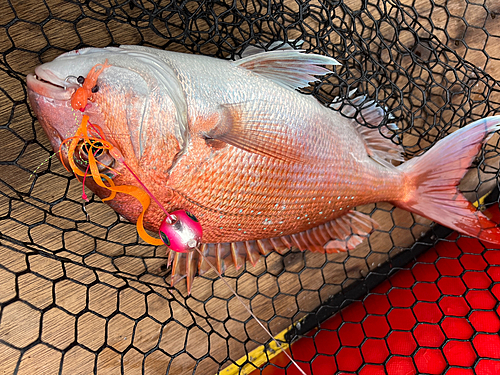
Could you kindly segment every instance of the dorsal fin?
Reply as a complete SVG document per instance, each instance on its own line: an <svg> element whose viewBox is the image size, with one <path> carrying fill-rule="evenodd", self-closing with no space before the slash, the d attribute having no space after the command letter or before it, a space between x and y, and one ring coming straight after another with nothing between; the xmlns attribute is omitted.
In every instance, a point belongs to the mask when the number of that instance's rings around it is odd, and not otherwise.
<svg viewBox="0 0 500 375"><path fill-rule="evenodd" d="M241 58L244 58L257 54L262 53L267 51L282 50L294 50L299 49L304 42L303 40L296 41L295 39L289 39L289 42L294 43L295 47L287 42L280 40L281 41L276 41L272 43L267 47L256 45L250 45L245 48L241 53ZM239 60L240 58L236 57L235 60Z"/></svg>
<svg viewBox="0 0 500 375"><path fill-rule="evenodd" d="M405 160L402 155L403 149L401 146L394 143L388 138L391 134L389 129L393 131L398 129L396 125L392 123L387 124L387 128L379 128L386 114L386 110L376 104L374 100L367 100L366 96L362 95L354 98L348 103L337 98L330 104L330 108L340 111L343 115L356 119L353 124L365 142L368 154L373 159L379 163L387 167L393 167L392 161L396 161L401 162ZM350 96L356 91L354 90L349 93Z"/></svg>
<svg viewBox="0 0 500 375"><path fill-rule="evenodd" d="M308 250L316 252L331 253L352 250L362 242L379 225L367 215L357 211L349 211L348 213L332 221L293 235L242 242L214 244L203 244L200 248L201 252L222 274L230 264L234 264L237 269L241 268L247 259L255 266L261 255L265 255L272 251L276 251L281 254L293 247L303 251ZM202 275L212 269L205 260L200 258L198 253L192 252L188 254L170 251L168 265L172 267L171 272L171 286L187 276L187 284L189 293L197 268L199 274Z"/></svg>
<svg viewBox="0 0 500 375"><path fill-rule="evenodd" d="M244 68L262 76L286 88L294 90L299 88L308 86L309 82L313 82L318 80L315 76L321 76L332 72L331 71L319 65L341 65L336 60L330 57L316 54L308 54L301 50L275 50L251 55L231 63L235 65Z"/></svg>

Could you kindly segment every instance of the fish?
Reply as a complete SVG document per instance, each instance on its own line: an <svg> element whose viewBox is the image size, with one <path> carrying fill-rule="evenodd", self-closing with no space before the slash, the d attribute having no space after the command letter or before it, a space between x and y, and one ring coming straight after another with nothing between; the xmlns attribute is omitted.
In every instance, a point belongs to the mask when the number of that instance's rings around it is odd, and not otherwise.
<svg viewBox="0 0 500 375"><path fill-rule="evenodd" d="M98 155L99 171L116 185L140 186L129 170L133 171L167 211L186 210L195 216L203 228L201 254L215 262L220 273L233 263L238 269L248 260L255 264L260 255L275 251L282 253L291 248L329 253L354 250L378 225L374 220L354 208L369 203L388 202L467 235L500 245L500 229L464 197L457 186L485 142L500 126L500 115L478 119L441 140L422 155L404 161L401 148L379 127L387 111L365 96L356 96L349 102L336 100L327 106L299 91L324 75L332 74L339 63L331 57L290 49L254 53L234 61L160 50L141 46L121 46L104 48L86 48L66 53L36 68L34 74L27 75L27 87L31 106L63 164L68 165L68 140L75 136L84 115L101 129L104 138L122 154L122 159L105 150ZM170 252L168 262L172 267L172 284L186 277L189 290L196 273L202 274L210 269L195 251L185 254ZM119 193L105 202L129 221L136 222L142 207L132 196ZM144 214L145 228L157 232L165 214L159 205L151 205ZM109 191L88 178L85 185L103 200L109 196ZM72 98L77 91L85 93L81 110L71 107ZM88 152L82 140L75 151L81 160ZM92 72L92 83L86 86L80 82Z"/></svg>

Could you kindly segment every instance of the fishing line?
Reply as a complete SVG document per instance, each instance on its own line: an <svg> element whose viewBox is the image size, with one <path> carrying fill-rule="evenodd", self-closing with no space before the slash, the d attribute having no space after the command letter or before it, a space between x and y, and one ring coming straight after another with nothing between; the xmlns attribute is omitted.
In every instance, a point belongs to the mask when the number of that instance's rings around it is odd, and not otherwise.
<svg viewBox="0 0 500 375"><path fill-rule="evenodd" d="M202 253L198 247L195 247L199 254L209 265L217 274L220 280L222 280L227 287L235 296L241 304L259 325L269 336L277 345L287 357L295 366L299 371L302 375L307 375L298 365L293 359L287 352L276 338L274 338L270 332L251 310L248 306L230 285L216 268Z"/></svg>
<svg viewBox="0 0 500 375"><path fill-rule="evenodd" d="M163 206L153 194L145 185L140 179L134 172L130 166L126 163L123 156L119 150L115 147L114 147L109 150L109 151L112 157L116 160L122 163L137 181L146 192L156 203L164 212L167 216L168 219L172 220L172 216Z"/></svg>
<svg viewBox="0 0 500 375"><path fill-rule="evenodd" d="M306 375L306 374L286 351L286 349L274 338L270 332L245 303L237 293L229 284L222 275L210 261L205 257L196 245L195 248L204 261L206 261L237 299L246 310L266 333L276 344L299 371L301 374ZM153 194L145 185L124 160L123 156L119 150L114 147L110 149L110 154L117 160L123 164L143 188L146 192L157 204L164 212L171 221L175 221L175 217L168 212Z"/></svg>
<svg viewBox="0 0 500 375"><path fill-rule="evenodd" d="M29 180L34 176L41 167L53 157L62 151L60 150L57 152L55 152L43 161L42 162L30 175L28 179Z"/></svg>
<svg viewBox="0 0 500 375"><path fill-rule="evenodd" d="M128 165L124 161L123 163L124 165L134 177L140 184L143 188L164 212L167 216L169 219L172 216L163 206L157 199L150 191L142 182L139 178Z"/></svg>

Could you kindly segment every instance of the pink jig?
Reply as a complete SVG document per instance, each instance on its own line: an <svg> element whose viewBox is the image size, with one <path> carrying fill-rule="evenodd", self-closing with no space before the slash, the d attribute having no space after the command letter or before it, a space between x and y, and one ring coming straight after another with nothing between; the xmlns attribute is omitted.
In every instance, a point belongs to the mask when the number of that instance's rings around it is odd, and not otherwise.
<svg viewBox="0 0 500 375"><path fill-rule="evenodd" d="M160 237L167 247L174 251L182 253L190 252L200 245L202 236L202 228L196 217L188 211L179 210L173 212L161 222L159 231Z"/></svg>
<svg viewBox="0 0 500 375"><path fill-rule="evenodd" d="M160 225L159 232L160 237L164 244L170 249L176 252L185 253L192 251L201 244L202 232L202 228L196 217L188 211L180 210L169 213L128 165L120 151L116 148L111 148L109 151L113 158L124 165L148 194L167 215Z"/></svg>

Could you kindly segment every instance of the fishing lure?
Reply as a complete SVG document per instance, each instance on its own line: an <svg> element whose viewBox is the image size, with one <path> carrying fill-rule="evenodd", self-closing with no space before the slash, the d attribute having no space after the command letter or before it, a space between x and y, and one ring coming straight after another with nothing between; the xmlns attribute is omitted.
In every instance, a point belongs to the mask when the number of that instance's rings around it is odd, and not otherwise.
<svg viewBox="0 0 500 375"><path fill-rule="evenodd" d="M157 246L165 244L171 250L184 253L192 251L201 244L202 232L202 227L194 215L187 211L179 210L169 213L154 196L126 162L121 152L105 139L101 128L97 125L90 123L88 115L83 115L82 121L74 136L65 140L62 144L71 141L68 151L68 160L72 171L75 175L83 177L83 185L89 170L95 183L100 186L109 190L111 194L102 201L107 201L113 199L117 193L124 193L132 196L140 202L142 209L136 224L139 236L147 243ZM103 152L108 152L118 162L123 164L142 187L127 185L116 186L111 178L99 171L96 155ZM160 240L151 236L144 230L143 217L150 204L152 198L165 213L167 217L162 221L159 232ZM82 172L75 161L75 150L82 140L85 142L83 147L88 157L88 164L86 172ZM84 201L87 196L83 194ZM92 132L89 135L89 128Z"/></svg>
<svg viewBox="0 0 500 375"><path fill-rule="evenodd" d="M88 115L84 114L81 123L74 136L64 140L61 144L59 151L61 151L63 145L70 141L68 149L68 159L72 172L76 175L82 177L83 200L87 200L84 188L85 180L89 172L96 184L110 191L110 195L101 201L112 200L120 192L134 197L140 202L142 209L136 224L138 234L147 243L157 246L165 244L171 251L186 253L197 251L203 259L204 257L199 248L203 233L202 226L194 215L188 211L178 210L169 213L145 185L133 170L126 162L120 150L106 139L102 130L99 126L90 122ZM98 92L97 79L104 69L111 66L106 60L104 64L98 64L93 67L86 78L78 77L78 82L83 85L76 90L71 99L71 106L76 110L84 111L92 94ZM118 163L123 164L141 186L123 185L117 187L111 178L99 171L98 163L109 169L114 170L97 160L96 155L107 151ZM166 215L159 228L160 239L152 237L145 231L143 220L145 213L151 202L152 198ZM227 282L212 263L205 259L210 266L237 298L244 307L273 341L278 345L302 375L306 374L284 349L236 292ZM82 172L75 162L75 151L82 140L84 142L83 149L87 153L88 162L86 171Z"/></svg>
<svg viewBox="0 0 500 375"><path fill-rule="evenodd" d="M202 233L202 229L201 225L197 219L192 213L183 210L179 210L169 213L158 200L150 191L125 161L124 157L116 147L112 147L109 151L115 160L122 163L134 177L146 192L164 212L166 215L161 224L159 229L159 233L162 243L172 250L177 252L186 253L192 251L201 244ZM141 224L140 233L145 234L141 218ZM148 206L143 205L142 218ZM146 241L144 237L140 236Z"/></svg>
<svg viewBox="0 0 500 375"><path fill-rule="evenodd" d="M91 175L96 184L111 191L110 195L102 201L112 200L118 192L128 194L136 198L142 206L142 211L137 220L137 231L141 238L149 244L157 246L164 244L173 251L185 253L191 251L201 243L202 229L200 224L194 215L186 211L179 210L171 213L167 212L161 204L147 188L128 165L120 151L105 139L102 129L97 125L89 123L89 116L84 115L80 126L74 136L64 141L61 146L67 141L71 140L68 153L68 159L73 173L83 177L82 188L83 192L82 197L86 202L88 200L83 187L90 168ZM106 58L104 64L97 64L93 67L85 78L81 76L76 79L82 85L72 94L71 103L72 108L83 112L92 96L99 91L97 80L100 74L107 68L111 66ZM99 172L97 164L96 153L108 151L113 158L124 165L144 189L129 185L116 186L108 176ZM167 217L162 221L159 232L161 239L157 239L151 236L145 231L143 223L144 214L150 204L151 197L165 213ZM78 144L84 139L88 161L87 169L84 174L74 161L74 154ZM89 134L89 128L93 131L95 135ZM104 184L103 179L109 184Z"/></svg>
<svg viewBox="0 0 500 375"><path fill-rule="evenodd" d="M99 92L99 86L97 86L97 79L104 69L112 66L108 64L107 58L103 64L98 64L93 67L85 78L81 76L78 77L77 80L81 85L73 94L71 100L71 105L73 109L82 111L83 112L89 100L93 94Z"/></svg>

